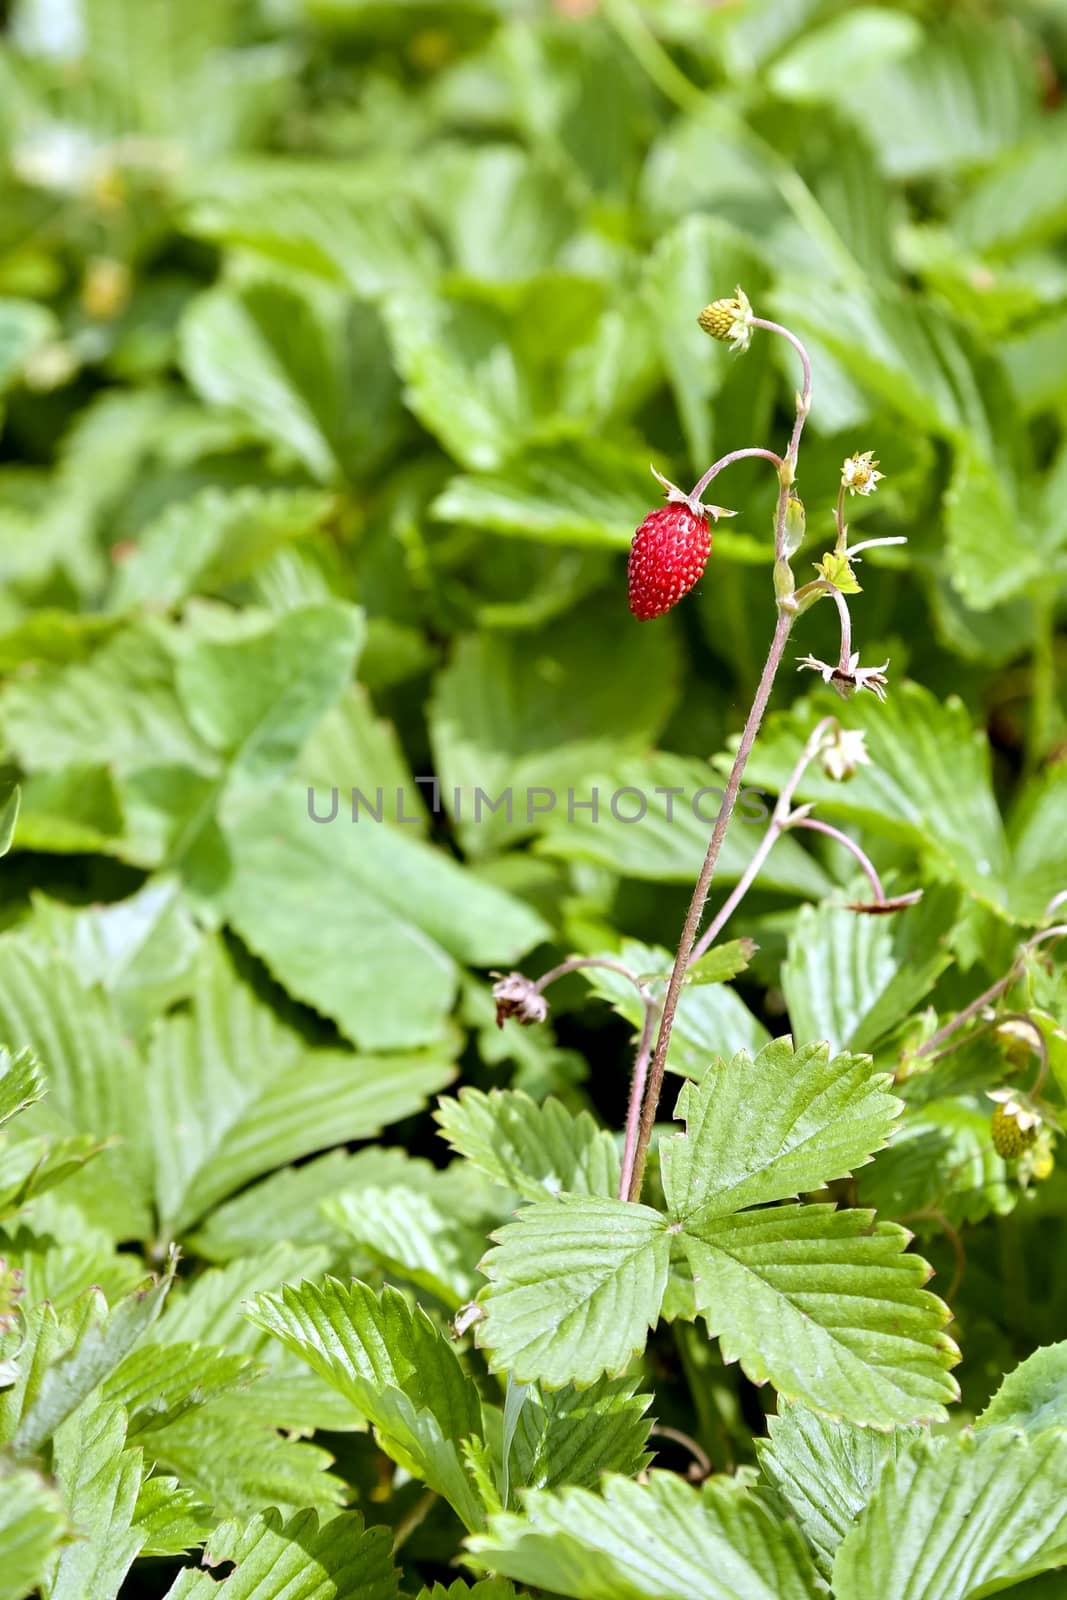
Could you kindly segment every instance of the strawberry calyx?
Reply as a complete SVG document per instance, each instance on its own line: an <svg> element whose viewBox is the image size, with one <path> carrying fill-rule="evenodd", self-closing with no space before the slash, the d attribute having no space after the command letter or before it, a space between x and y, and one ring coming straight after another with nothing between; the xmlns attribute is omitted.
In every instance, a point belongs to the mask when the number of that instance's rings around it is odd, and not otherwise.
<svg viewBox="0 0 1067 1600"><path fill-rule="evenodd" d="M670 503L684 504L695 516L708 518L716 522L722 517L732 517L736 515L735 511L715 505L705 503L693 495L688 494L661 474L654 466L649 466L652 474L664 488L666 500Z"/></svg>

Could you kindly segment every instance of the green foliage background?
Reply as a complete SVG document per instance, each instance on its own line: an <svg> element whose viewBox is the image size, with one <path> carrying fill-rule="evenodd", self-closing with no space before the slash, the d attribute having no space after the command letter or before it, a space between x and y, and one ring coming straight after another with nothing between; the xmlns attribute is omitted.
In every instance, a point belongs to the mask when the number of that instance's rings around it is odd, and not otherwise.
<svg viewBox="0 0 1067 1600"><path fill-rule="evenodd" d="M994 1152L989 1088L1032 1085L1042 1041L1053 1118L1067 1095L1067 986L1046 953L1022 961L1002 1005L1034 1020L1013 1054L985 1035L925 1071L900 1072L910 1049L1008 970L1067 879L1067 23L1056 0L12 0L0 40L0 1599L216 1594L195 1563L205 1538L223 1594L510 1597L512 1579L543 1593L787 1599L1051 1597L1067 1554L1067 1186L1058 1165L1041 1182ZM659 497L647 465L687 485L721 452L756 443L784 448L798 376L783 342L759 337L743 357L700 332L696 313L740 282L761 313L787 323L813 356L815 396L798 486L808 507L799 577L831 546L841 459L872 448L886 476L848 515L857 535L909 542L871 553L851 605L866 663L889 660L890 700L843 703L785 672L745 782L772 795L820 714L865 731L871 760L847 784L809 772L798 795L862 841L893 890L925 889L899 918L861 918L851 859L823 839L777 845L728 934L758 944L684 998L669 1063L696 1084L649 1204L624 1217L613 1198L635 1023L634 996L608 972L573 975L553 990L549 1026L494 1027L489 971L621 954L641 973L667 970L709 829L686 808L626 826L606 808L620 788L695 790L720 782L765 656L775 484L764 462L729 469L706 579L679 610L640 627L626 612L624 558L633 529ZM874 1206L880 1232L864 1233L865 1270L893 1272L894 1368L877 1317L843 1334L857 1366L829 1376L780 1326L789 1257L833 1199L841 1238ZM906 1223L952 1304L962 1399L949 1423L873 1435L866 1426L942 1420L951 1393L934 1305L894 1223ZM816 1155L784 1175L759 1145L787 1096L808 1106ZM745 1229L765 1228L763 1301L723 1261ZM715 893L738 880L761 831L742 816L728 834ZM697 1440L716 1475L691 1487L685 1448L647 1430L653 1417ZM835 616L820 607L797 630L798 650L834 658ZM482 1350L442 1336L491 1284ZM730 1058L738 1102L715 1113L709 1063ZM349 793L384 794L384 822L349 821ZM516 794L515 812L474 817L473 789ZM828 1256L803 1266L820 1294L845 1303ZM574 1284L589 1283L588 1321L567 1322ZM525 794L559 795L555 810L527 815Z"/></svg>

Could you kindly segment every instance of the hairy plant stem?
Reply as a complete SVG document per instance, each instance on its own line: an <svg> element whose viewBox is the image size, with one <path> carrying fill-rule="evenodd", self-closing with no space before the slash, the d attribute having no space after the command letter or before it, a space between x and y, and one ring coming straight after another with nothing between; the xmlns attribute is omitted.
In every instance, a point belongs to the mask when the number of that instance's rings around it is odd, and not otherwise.
<svg viewBox="0 0 1067 1600"><path fill-rule="evenodd" d="M641 997L644 1009L643 1022L633 1072L625 1131L618 1195L619 1200L627 1200L631 1183L639 1133L641 1110L645 1094L655 1028L659 1013L659 1006L642 979L623 963L608 958L575 956L569 958L544 974L534 985L540 993L552 983L572 972L585 968L602 968L619 974L632 983Z"/></svg>
<svg viewBox="0 0 1067 1600"><path fill-rule="evenodd" d="M699 959L712 944L747 893L778 839L789 824L794 793L810 763L818 753L827 734L838 725L836 717L827 717L822 719L810 735L794 768L779 794L769 826L737 884L694 947L691 962Z"/></svg>
<svg viewBox="0 0 1067 1600"><path fill-rule="evenodd" d="M795 418L786 454L778 469L779 490L774 529L775 551L775 586L778 614L770 648L728 777L724 797L688 909L666 993L639 1122L628 1195L630 1201L639 1200L666 1067L667 1052L687 968L692 960L700 922L725 835L732 817L743 774L770 697L796 615L796 604L792 596L794 585L786 545L786 524L791 484L794 480L800 440L811 403L812 386L810 357L802 342L780 323L753 316L751 326L782 336L798 353L802 369L802 386L796 397Z"/></svg>
<svg viewBox="0 0 1067 1600"><path fill-rule="evenodd" d="M781 608L770 649L727 781L723 802L717 817L701 871L690 902L667 990L642 1110L628 1198L634 1202L639 1199L666 1066L666 1059L675 1015L687 968L692 956L701 917L728 825L731 819L744 770L764 714L794 620L791 609Z"/></svg>
<svg viewBox="0 0 1067 1600"><path fill-rule="evenodd" d="M949 1052L937 1050L942 1044L983 1010L985 1006L1000 998L1023 973L1026 953L1049 938L1060 938L1067 934L1067 924L1058 924L1040 931L1022 944L1012 965L1004 975L991 985L932 1035L913 1053L915 1060L935 1053L942 1054Z"/></svg>

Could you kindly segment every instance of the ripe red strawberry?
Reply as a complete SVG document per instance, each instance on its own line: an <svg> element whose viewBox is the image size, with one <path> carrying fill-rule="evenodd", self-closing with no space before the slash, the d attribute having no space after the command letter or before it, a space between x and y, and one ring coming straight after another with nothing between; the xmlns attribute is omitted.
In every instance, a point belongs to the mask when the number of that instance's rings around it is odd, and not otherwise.
<svg viewBox="0 0 1067 1600"><path fill-rule="evenodd" d="M686 503L671 502L650 512L634 534L628 562L629 609L638 620L649 620L666 612L691 590L703 574L712 546L708 517L695 511Z"/></svg>

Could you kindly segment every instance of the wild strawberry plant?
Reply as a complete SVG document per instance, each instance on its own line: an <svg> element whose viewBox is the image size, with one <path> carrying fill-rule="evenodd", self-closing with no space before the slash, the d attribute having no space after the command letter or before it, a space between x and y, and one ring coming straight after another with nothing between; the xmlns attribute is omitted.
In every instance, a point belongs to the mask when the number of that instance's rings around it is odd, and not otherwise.
<svg viewBox="0 0 1067 1600"><path fill-rule="evenodd" d="M171 0L14 0L0 38L0 742L0 1599L389 1600L872 1600L1051 1600L1067 1572L1067 1325L1061 1137L1067 1081L1064 600L1063 24L1051 5L951 16L943 7L464 0L449 5L306 0Z"/></svg>

